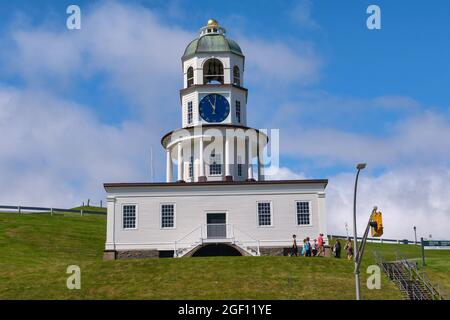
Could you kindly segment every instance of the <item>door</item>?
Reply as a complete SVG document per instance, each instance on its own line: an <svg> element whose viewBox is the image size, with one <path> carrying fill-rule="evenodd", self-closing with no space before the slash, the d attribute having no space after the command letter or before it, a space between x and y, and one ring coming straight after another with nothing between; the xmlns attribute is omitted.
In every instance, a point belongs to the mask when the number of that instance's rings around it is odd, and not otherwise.
<svg viewBox="0 0 450 320"><path fill-rule="evenodd" d="M226 232L226 213L207 213L207 238L210 239L224 239L227 237Z"/></svg>

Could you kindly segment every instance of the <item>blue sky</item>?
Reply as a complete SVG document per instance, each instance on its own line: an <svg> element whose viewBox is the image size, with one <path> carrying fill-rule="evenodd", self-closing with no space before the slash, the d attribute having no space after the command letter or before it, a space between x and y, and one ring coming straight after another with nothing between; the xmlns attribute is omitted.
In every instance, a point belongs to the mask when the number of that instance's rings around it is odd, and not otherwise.
<svg viewBox="0 0 450 320"><path fill-rule="evenodd" d="M392 213L392 224L401 224L406 218L417 224L427 224L430 231L443 236L450 236L438 222L450 217L449 189L446 184L450 175L450 41L450 3L443 1L292 1L21 1L0 4L0 100L4 114L0 113L3 154L0 158L0 174L15 181L3 194L1 202L27 202L70 206L88 198L101 199L104 195L101 184L107 181L145 181L149 179L148 161L149 147L154 146L157 180L164 180L164 157L159 142L160 136L181 124L178 93L182 83L180 58L186 45L211 16L215 18L228 30L228 36L238 41L246 56L246 86L249 90L249 125L260 128L280 128L282 169L273 178L297 177L330 178L328 208L338 216L330 219L330 228L341 232L347 216L355 162L366 161L369 165L362 182L361 210L368 210L375 204ZM65 28L68 4L78 4L82 12L82 30L70 31ZM366 8L371 4L380 5L382 17L382 30L368 30ZM393 235L410 236L406 227L392 229ZM417 211L415 218L405 217L406 212ZM42 130L33 125L40 122Z"/></svg>

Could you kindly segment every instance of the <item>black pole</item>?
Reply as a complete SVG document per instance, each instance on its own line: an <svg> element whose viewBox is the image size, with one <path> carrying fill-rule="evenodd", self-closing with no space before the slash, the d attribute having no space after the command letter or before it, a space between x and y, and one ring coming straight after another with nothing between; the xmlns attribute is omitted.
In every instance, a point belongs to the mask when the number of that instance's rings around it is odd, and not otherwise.
<svg viewBox="0 0 450 320"><path fill-rule="evenodd" d="M416 226L414 226L415 241L415 244L417 244L417 237L416 230Z"/></svg>
<svg viewBox="0 0 450 320"><path fill-rule="evenodd" d="M426 265L425 261L425 257L424 244L423 237L421 237L421 245L422 259L422 263L424 267Z"/></svg>

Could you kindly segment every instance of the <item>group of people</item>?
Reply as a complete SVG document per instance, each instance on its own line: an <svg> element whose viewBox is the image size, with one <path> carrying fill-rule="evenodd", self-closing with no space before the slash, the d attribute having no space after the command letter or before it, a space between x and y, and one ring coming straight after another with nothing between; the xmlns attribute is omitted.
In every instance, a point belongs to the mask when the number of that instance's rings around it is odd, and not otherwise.
<svg viewBox="0 0 450 320"><path fill-rule="evenodd" d="M346 252L348 261L349 260L353 260L353 253L354 255L353 245L352 241L349 239L348 238L345 246L344 249ZM333 246L332 251L335 258L340 258L341 252L341 244L338 238Z"/></svg>
<svg viewBox="0 0 450 320"><path fill-rule="evenodd" d="M321 232L317 238L318 239L314 239L312 245L309 237L303 239L303 244L300 251L297 243L297 239L295 233L293 236L293 243L291 252L289 256L299 256L297 255L308 257L324 256L325 255L323 234ZM346 252L348 260L353 260L353 256L354 252L353 247L353 242L348 238L344 249ZM341 256L341 244L338 238L332 248L332 252L334 257L339 259Z"/></svg>
<svg viewBox="0 0 450 320"><path fill-rule="evenodd" d="M303 244L300 252L298 246L296 236L294 233L293 237L293 243L291 252L291 256L299 256L299 252L301 256L310 257L323 256L325 255L323 234L322 233L316 238L318 239L314 239L312 245L309 237L303 239Z"/></svg>

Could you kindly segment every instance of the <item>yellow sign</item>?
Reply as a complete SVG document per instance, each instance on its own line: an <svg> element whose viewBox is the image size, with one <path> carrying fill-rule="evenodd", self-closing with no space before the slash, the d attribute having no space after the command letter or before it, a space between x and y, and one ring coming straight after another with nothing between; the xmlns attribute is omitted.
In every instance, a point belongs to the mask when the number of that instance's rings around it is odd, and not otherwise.
<svg viewBox="0 0 450 320"><path fill-rule="evenodd" d="M372 237L381 237L383 234L383 230L382 215L381 211L377 211L377 208L373 208L375 209L372 212L370 221L371 227L371 233Z"/></svg>

